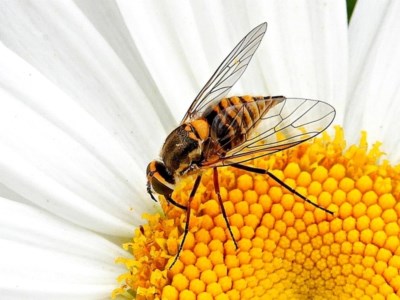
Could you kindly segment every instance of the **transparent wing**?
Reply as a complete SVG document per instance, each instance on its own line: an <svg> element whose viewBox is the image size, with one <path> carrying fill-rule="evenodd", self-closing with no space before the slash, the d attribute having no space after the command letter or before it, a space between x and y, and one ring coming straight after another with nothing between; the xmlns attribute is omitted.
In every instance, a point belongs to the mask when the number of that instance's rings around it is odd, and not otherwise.
<svg viewBox="0 0 400 300"><path fill-rule="evenodd" d="M180 124L194 118L213 102L218 101L223 98L242 75L246 69L259 45L267 29L267 23L262 23L247 34L236 46L221 64L209 80L197 96L189 108Z"/></svg>
<svg viewBox="0 0 400 300"><path fill-rule="evenodd" d="M282 97L281 100L271 98L257 99L253 102L241 104L241 107L236 106L228 107L215 118L212 125L212 129L220 127L222 123L229 119L230 121L227 126L235 126L234 135L232 135L232 131L226 130L226 135L221 135L214 138L219 140L212 144L220 146L211 149L207 149L207 157L212 157L221 153L221 149L227 149L225 145L234 144L237 140L235 147L231 149L224 155L220 155L218 162L211 162L204 161L203 165L208 167L215 166L227 165L244 162L256 158L272 154L294 146L314 137L326 129L332 122L335 116L335 109L330 105L322 101L296 98L288 99ZM246 111L253 109L256 103L265 105L269 108L253 122L254 126L246 126L244 119Z"/></svg>

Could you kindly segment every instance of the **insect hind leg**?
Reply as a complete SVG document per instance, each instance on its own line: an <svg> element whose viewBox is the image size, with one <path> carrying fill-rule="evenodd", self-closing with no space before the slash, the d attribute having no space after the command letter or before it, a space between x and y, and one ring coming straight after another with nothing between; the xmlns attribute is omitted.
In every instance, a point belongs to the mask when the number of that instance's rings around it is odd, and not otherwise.
<svg viewBox="0 0 400 300"><path fill-rule="evenodd" d="M185 226L182 240L179 246L178 251L172 263L169 268L170 269L173 267L178 259L181 252L188 233L189 231L190 215L191 207L191 203L195 195L201 180L201 174L199 174L196 179L188 200L188 206L184 209L186 209L186 222Z"/></svg>
<svg viewBox="0 0 400 300"><path fill-rule="evenodd" d="M222 199L220 193L219 183L218 176L218 172L217 168L213 168L213 174L214 186L221 209L223 217L226 223L230 234L236 248L236 250L238 249L238 245L234 237L231 227L229 223L225 209L223 205Z"/></svg>
<svg viewBox="0 0 400 300"><path fill-rule="evenodd" d="M240 169L260 174L264 174L269 176L274 180L291 192L306 202L309 203L315 207L318 208L331 215L334 215L334 212L318 205L310 200L306 197L298 192L294 189L285 183L272 173L267 170L248 166L239 164L233 164L230 166Z"/></svg>

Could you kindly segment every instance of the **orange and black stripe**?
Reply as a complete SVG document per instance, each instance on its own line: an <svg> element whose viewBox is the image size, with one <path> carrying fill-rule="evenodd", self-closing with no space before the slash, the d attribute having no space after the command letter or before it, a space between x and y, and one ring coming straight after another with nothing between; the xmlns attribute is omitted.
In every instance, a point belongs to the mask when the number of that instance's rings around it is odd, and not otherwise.
<svg viewBox="0 0 400 300"><path fill-rule="evenodd" d="M211 131L211 137L216 140L217 140L223 150L228 151L239 145L245 141L246 135L250 133L269 109L277 103L274 101L259 101L264 100L282 98L281 96L276 97L260 97L244 96L239 97L223 98L219 103L204 112L204 117L210 125Z"/></svg>

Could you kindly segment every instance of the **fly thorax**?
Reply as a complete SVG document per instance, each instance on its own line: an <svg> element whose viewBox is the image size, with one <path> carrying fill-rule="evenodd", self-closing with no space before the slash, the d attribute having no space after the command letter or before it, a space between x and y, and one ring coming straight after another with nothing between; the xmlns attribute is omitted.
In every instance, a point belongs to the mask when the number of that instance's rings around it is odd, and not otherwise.
<svg viewBox="0 0 400 300"><path fill-rule="evenodd" d="M167 137L161 152L161 158L169 172L178 176L184 174L188 171L194 169L197 164L202 158L202 141L201 137L194 126L190 122L179 126Z"/></svg>

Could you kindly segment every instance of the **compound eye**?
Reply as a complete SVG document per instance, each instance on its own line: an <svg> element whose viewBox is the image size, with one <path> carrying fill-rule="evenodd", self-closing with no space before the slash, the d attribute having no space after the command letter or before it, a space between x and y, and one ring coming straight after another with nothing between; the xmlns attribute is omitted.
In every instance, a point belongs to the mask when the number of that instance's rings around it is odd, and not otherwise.
<svg viewBox="0 0 400 300"><path fill-rule="evenodd" d="M155 192L162 195L169 196L172 194L175 181L173 177L169 173L166 169L164 163L157 161L153 161L149 163L146 171L148 180L152 187Z"/></svg>

